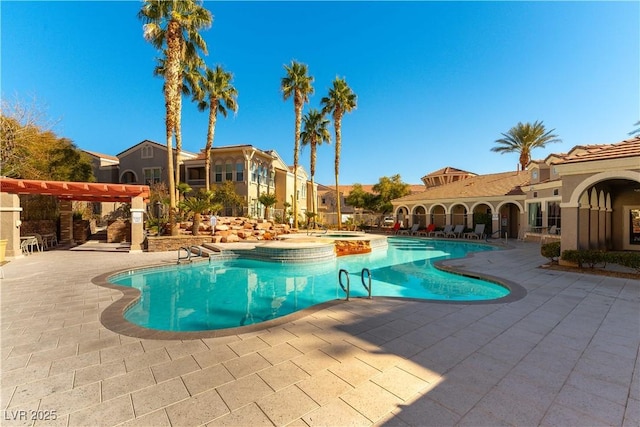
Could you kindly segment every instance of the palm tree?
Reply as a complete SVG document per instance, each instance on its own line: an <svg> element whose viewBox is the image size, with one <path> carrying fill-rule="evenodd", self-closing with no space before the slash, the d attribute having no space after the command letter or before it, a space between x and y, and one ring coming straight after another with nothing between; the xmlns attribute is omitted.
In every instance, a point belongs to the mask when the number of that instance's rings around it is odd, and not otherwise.
<svg viewBox="0 0 640 427"><path fill-rule="evenodd" d="M175 225L176 195L176 180L174 174L172 139L179 125L180 121L183 74L183 66L187 58L195 58L197 47L206 54L207 50L205 41L198 31L210 26L213 18L210 12L202 6L202 2L197 0L145 0L138 16L144 23L144 37L155 47L165 53L164 72L164 93L166 112L165 119L169 189L170 197L170 215L171 234L176 235L178 231Z"/></svg>
<svg viewBox="0 0 640 427"><path fill-rule="evenodd" d="M204 71L199 80L199 88L194 95L196 100L198 100L198 108L201 112L209 108L209 116L207 138L205 149L205 161L206 191L210 189L210 178L211 155L210 151L213 144L218 111L227 118L227 109L235 113L238 109L237 98L238 93L235 87L230 83L234 76L230 73L224 71L222 67L218 65L214 70L207 68Z"/></svg>
<svg viewBox="0 0 640 427"><path fill-rule="evenodd" d="M314 192L314 179L317 155L316 153L317 145L321 145L323 143L330 143L330 134L328 128L329 120L320 112L316 109L311 109L305 116L303 119L303 130L300 135L302 146L310 145L310 171L311 175L312 201L312 212L316 214L316 198Z"/></svg>
<svg viewBox="0 0 640 427"><path fill-rule="evenodd" d="M185 58L181 65L182 75L182 79L179 84L179 93L187 96L196 91L200 75L199 69L204 66L204 62L196 53L195 49L186 49L186 53L191 56ZM174 128L176 141L176 156L174 168L176 189L179 185L180 181L180 165L182 164L180 156L182 151L181 118L181 114L178 114L175 119L175 124ZM164 77L166 69L166 52L163 51L165 57L156 58L158 64L154 70L154 75ZM182 95L177 100L177 110L181 112L182 100ZM180 201L180 191L177 192L178 202ZM163 91L165 90L163 84Z"/></svg>
<svg viewBox="0 0 640 427"><path fill-rule="evenodd" d="M501 154L515 152L520 153L519 161L521 170L525 169L531 159L531 151L535 148L544 148L547 143L562 142L552 133L555 129L547 131L544 126L542 121L537 121L532 124L528 122L524 124L520 122L506 133L502 133L503 137L495 141L498 145L490 150Z"/></svg>
<svg viewBox="0 0 640 427"><path fill-rule="evenodd" d="M332 113L335 132L335 166L336 194L338 229L341 229L341 208L339 186L339 171L341 140L341 123L344 114L350 112L356 108L357 102L357 98L355 94L348 85L345 79L336 78L333 82L333 87L329 89L329 93L327 97L322 98L321 103L323 106L322 112L325 114Z"/></svg>
<svg viewBox="0 0 640 427"><path fill-rule="evenodd" d="M277 198L275 194L263 193L258 197L258 201L265 207L264 215L264 219L268 220L269 218L269 208L277 203Z"/></svg>
<svg viewBox="0 0 640 427"><path fill-rule="evenodd" d="M297 171L299 159L299 147L302 112L304 104L309 101L309 96L313 94L313 77L308 76L308 69L307 65L292 61L290 66L284 65L287 75L281 79L281 88L285 101L293 95L295 118L294 145L294 192L293 205L294 227L298 228L297 207Z"/></svg>

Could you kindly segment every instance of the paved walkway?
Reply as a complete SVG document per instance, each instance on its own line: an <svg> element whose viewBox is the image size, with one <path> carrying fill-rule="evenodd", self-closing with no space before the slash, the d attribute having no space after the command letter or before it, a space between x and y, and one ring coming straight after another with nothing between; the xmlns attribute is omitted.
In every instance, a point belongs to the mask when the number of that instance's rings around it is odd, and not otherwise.
<svg viewBox="0 0 640 427"><path fill-rule="evenodd" d="M176 252L131 254L56 250L15 260L3 267L5 277L1 282L1 425L104 426L288 425L491 426L502 425L535 426L640 425L640 281L553 271L537 268L546 261L538 255L539 245L517 242L513 250L481 253L467 259L447 261L447 265L512 280L529 291L523 299L512 303L475 305L427 303L385 299L357 300L328 308L272 329L235 336L184 341L151 341L119 335L105 328L98 320L103 309L121 296L120 292L92 285L92 278L109 271L160 262L174 263Z"/></svg>

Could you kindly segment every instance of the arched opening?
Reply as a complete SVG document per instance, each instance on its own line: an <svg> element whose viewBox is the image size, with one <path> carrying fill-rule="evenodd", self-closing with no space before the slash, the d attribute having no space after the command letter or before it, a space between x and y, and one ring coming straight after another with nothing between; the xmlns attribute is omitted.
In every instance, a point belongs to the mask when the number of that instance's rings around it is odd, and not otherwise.
<svg viewBox="0 0 640 427"><path fill-rule="evenodd" d="M430 214L430 222L436 225L436 227L444 227L446 224L446 211L443 205L436 205L432 206Z"/></svg>
<svg viewBox="0 0 640 427"><path fill-rule="evenodd" d="M640 251L640 181L621 178L611 178L591 183L587 186L578 187L572 196L578 199L577 232L577 249L626 250Z"/></svg>
<svg viewBox="0 0 640 427"><path fill-rule="evenodd" d="M451 207L451 225L468 225L467 218L467 207L461 204L456 204Z"/></svg>
<svg viewBox="0 0 640 427"><path fill-rule="evenodd" d="M415 224L420 224L419 228L426 228L427 224L427 222L426 209L422 206L418 206L414 207L413 212L412 225Z"/></svg>
<svg viewBox="0 0 640 427"><path fill-rule="evenodd" d="M128 170L123 173L121 177L120 182L125 184L129 184L138 183L136 174L132 171Z"/></svg>
<svg viewBox="0 0 640 427"><path fill-rule="evenodd" d="M521 228L520 219L522 210L520 206L510 201L498 206L499 220L499 225L500 237L505 237L505 233L508 238L515 238L519 237L519 232ZM498 231L496 228L494 232Z"/></svg>
<svg viewBox="0 0 640 427"><path fill-rule="evenodd" d="M479 203L473 207L472 212L472 224L469 225L473 228L478 224L485 224L485 234L490 235L493 233L492 220L492 208L489 204L483 203Z"/></svg>

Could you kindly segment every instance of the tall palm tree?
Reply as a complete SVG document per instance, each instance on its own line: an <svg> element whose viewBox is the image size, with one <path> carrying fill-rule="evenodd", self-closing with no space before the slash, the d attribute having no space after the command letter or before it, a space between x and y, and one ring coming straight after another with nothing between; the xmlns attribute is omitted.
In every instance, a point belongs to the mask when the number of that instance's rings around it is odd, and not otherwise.
<svg viewBox="0 0 640 427"><path fill-rule="evenodd" d="M353 111L357 105L357 98L355 94L348 85L345 79L336 77L327 97L322 98L321 103L323 106L322 113L332 113L335 132L335 169L336 191L337 214L338 228L341 229L341 208L339 186L339 172L341 141L341 124L344 114Z"/></svg>
<svg viewBox="0 0 640 427"><path fill-rule="evenodd" d="M218 111L226 118L228 109L236 113L238 109L237 98L238 92L231 82L234 76L218 65L214 70L206 68L200 77L199 84L199 88L194 96L198 102L198 108L201 112L209 108L209 116L207 138L205 149L205 164L206 190L209 191L210 187L210 178L211 155L210 151L213 144Z"/></svg>
<svg viewBox="0 0 640 427"><path fill-rule="evenodd" d="M506 133L500 134L504 137L495 141L498 145L490 150L502 154L515 152L519 153L519 161L521 170L525 169L531 159L531 151L535 148L544 148L547 143L553 143L562 141L556 137L558 136L551 133L556 129L547 131L542 121L537 121L532 124L520 122Z"/></svg>
<svg viewBox="0 0 640 427"><path fill-rule="evenodd" d="M206 55L207 51L206 44L199 31L211 25L213 18L210 12L202 6L202 2L197 0L145 0L138 16L144 23L144 36L152 45L165 54L164 93L166 112L165 119L170 206L169 218L173 235L177 234L175 217L176 205L176 182L174 171L172 140L180 121L183 72L183 66L185 59L197 56L196 49L201 49Z"/></svg>
<svg viewBox="0 0 640 427"><path fill-rule="evenodd" d="M181 67L183 77L179 84L179 92L183 95L187 96L195 92L198 88L198 84L200 76L200 68L204 66L204 61L197 55L193 55L196 53L195 49L185 49L189 56L184 58ZM180 183L180 166L182 163L180 157L182 150L181 115L179 113L175 119L174 129L176 141L176 155L174 169L176 190ZM157 58L157 65L154 70L154 75L164 77L166 69L166 52L164 52L164 57ZM178 111L181 111L182 101L182 96L177 98L178 106ZM180 193L177 189L177 196L179 202L180 200ZM163 84L163 91L165 90Z"/></svg>
<svg viewBox="0 0 640 427"><path fill-rule="evenodd" d="M300 137L303 146L310 145L310 171L311 175L312 201L312 212L316 214L316 197L313 191L314 187L314 179L317 156L316 150L318 145L325 143L330 143L330 133L328 129L329 121L321 112L316 109L311 109L304 117L302 122L303 128Z"/></svg>
<svg viewBox="0 0 640 427"><path fill-rule="evenodd" d="M308 75L308 69L307 65L292 61L290 66L284 65L287 75L281 79L281 88L285 101L293 95L295 118L294 143L294 190L293 205L294 227L298 228L297 203L297 183L298 179L297 174L299 160L300 138L300 133L302 114L304 103L309 102L309 97L314 91L312 85L314 78Z"/></svg>

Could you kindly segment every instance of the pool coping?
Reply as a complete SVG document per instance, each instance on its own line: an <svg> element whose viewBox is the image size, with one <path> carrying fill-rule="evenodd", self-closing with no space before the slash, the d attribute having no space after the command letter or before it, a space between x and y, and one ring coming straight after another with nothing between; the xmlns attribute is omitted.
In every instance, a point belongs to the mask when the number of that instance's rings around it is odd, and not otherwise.
<svg viewBox="0 0 640 427"><path fill-rule="evenodd" d="M140 300L141 292L136 288L121 286L108 282L110 277L130 272L171 266L166 263L149 265L133 269L117 270L101 274L91 279L92 283L98 286L119 291L124 295L104 309L100 316L101 323L109 330L126 336L144 339L161 340L191 340L195 339L223 337L264 330L302 318L321 310L349 302L345 299L338 299L325 302L273 319L250 325L213 330L199 331L170 331L145 328L130 322L124 316L126 311ZM474 305L503 304L514 302L524 298L527 294L526 289L520 285L509 280L491 275L477 273L453 266L444 265L444 263L473 257L475 253L473 252L462 258L445 259L438 261L433 264L438 270L467 277L488 281L504 287L510 291L508 295L497 299L470 301L444 300L398 297L376 296L370 300L404 300L414 302L445 304ZM351 297L351 299L366 300L366 297ZM513 248L506 246L501 249L508 250Z"/></svg>

